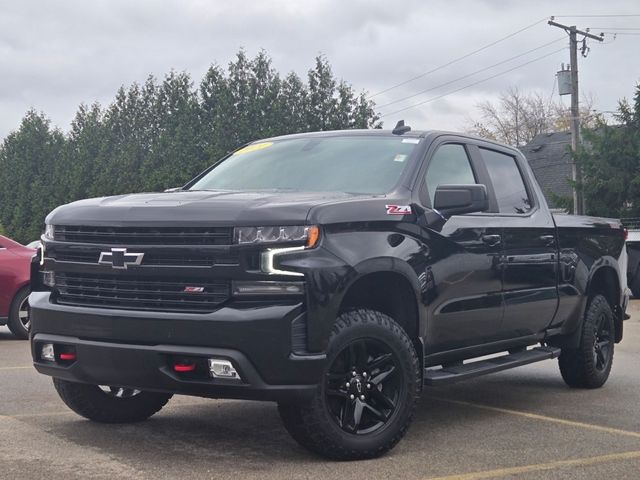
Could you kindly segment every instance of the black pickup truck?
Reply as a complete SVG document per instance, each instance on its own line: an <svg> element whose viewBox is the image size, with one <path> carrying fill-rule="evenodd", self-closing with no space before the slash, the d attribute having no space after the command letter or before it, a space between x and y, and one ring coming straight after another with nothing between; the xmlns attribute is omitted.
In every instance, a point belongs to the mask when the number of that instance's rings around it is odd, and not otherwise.
<svg viewBox="0 0 640 480"><path fill-rule="evenodd" d="M304 447L333 459L373 458L391 449L405 434L423 386L438 385L558 357L561 375L570 387L597 388L605 384L611 369L615 342L620 342L628 296L619 261L624 249L624 233L619 221L575 216L552 216L522 154L505 145L457 134L433 131L416 132L399 125L395 130L341 131L293 135L261 140L238 149L179 190L83 200L56 208L47 218L41 249L32 266L31 343L36 370L51 377L62 400L78 414L98 422L132 422L146 419L161 409L173 394L275 401L288 432Z"/></svg>

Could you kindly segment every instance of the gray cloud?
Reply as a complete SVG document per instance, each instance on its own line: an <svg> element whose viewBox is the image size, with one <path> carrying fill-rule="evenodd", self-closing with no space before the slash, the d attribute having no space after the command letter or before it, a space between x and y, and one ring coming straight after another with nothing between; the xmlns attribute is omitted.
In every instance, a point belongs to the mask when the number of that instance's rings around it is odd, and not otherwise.
<svg viewBox="0 0 640 480"><path fill-rule="evenodd" d="M252 56L262 47L273 57L275 66L284 73L292 70L304 75L318 53L326 53L337 75L351 82L357 88L374 93L447 62L547 16L622 13L640 13L638 0L611 0L605 4L595 0L552 2L414 0L393 3L384 1L344 0L293 1L265 0L227 2L206 0L145 1L110 0L47 2L24 0L0 5L0 138L16 127L28 108L44 111L55 124L66 130L79 103L109 103L120 85L143 80L150 74L160 76L172 69L189 71L197 82L210 63L227 64L242 45ZM497 78L402 113L384 118L389 124L402 117L417 128L461 129L479 101L493 98L510 85L551 95L554 76L562 61L568 61L568 52L562 52ZM589 58L580 60L581 89L594 95L600 110L614 109L619 98L632 95L635 83L640 79L639 36L620 36L609 45L593 45ZM561 32L542 23L469 59L374 98L380 105L451 80L563 36ZM563 46L559 43L502 66L381 110L387 113L466 85ZM562 18L563 23L575 22L578 26L640 27L640 17L630 18Z"/></svg>

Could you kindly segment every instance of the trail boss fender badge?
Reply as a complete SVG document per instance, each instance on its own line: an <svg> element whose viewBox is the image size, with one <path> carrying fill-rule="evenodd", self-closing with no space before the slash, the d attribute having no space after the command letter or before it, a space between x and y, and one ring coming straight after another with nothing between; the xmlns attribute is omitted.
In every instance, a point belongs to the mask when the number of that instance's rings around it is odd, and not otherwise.
<svg viewBox="0 0 640 480"><path fill-rule="evenodd" d="M386 209L386 214L389 215L408 215L412 213L412 210L410 205L385 205Z"/></svg>

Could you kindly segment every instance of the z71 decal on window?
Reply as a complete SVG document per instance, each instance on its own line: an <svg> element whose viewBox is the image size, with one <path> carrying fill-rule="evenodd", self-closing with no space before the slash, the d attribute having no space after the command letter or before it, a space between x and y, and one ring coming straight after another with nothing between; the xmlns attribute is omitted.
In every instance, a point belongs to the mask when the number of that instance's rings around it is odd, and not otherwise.
<svg viewBox="0 0 640 480"><path fill-rule="evenodd" d="M386 213L389 215L408 215L412 213L412 210L410 205L385 205L386 209Z"/></svg>

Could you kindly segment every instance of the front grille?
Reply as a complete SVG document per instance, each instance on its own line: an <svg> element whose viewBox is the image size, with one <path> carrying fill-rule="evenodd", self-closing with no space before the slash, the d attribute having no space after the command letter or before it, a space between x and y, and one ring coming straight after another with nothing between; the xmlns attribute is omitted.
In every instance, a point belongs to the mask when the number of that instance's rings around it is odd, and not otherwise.
<svg viewBox="0 0 640 480"><path fill-rule="evenodd" d="M76 226L54 226L55 240L64 242L99 244L136 245L231 245L233 237L233 228L229 227L112 227Z"/></svg>
<svg viewBox="0 0 640 480"><path fill-rule="evenodd" d="M56 298L58 304L137 310L175 312L205 313L213 311L230 297L230 282L225 280L212 281L208 279L168 278L129 276L124 277L109 275L64 273L55 273ZM186 287L204 288L202 292L185 292Z"/></svg>
<svg viewBox="0 0 640 480"><path fill-rule="evenodd" d="M142 266L159 266L210 267L222 265L239 265L239 258L237 254L223 253L213 253L205 251L187 250L177 252L175 250L170 253L160 252L152 250L144 251ZM47 253L48 257L61 262L68 262L92 264L97 264L102 250L98 248L83 249L58 246Z"/></svg>

